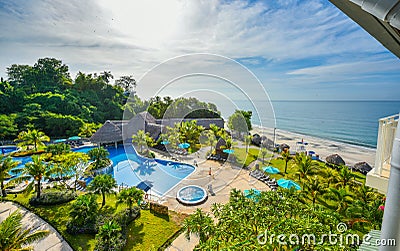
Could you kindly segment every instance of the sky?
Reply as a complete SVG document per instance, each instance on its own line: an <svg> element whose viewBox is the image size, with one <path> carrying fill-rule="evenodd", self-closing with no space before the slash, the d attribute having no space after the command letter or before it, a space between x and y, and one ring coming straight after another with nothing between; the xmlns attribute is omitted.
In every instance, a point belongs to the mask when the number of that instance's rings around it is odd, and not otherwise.
<svg viewBox="0 0 400 251"><path fill-rule="evenodd" d="M61 0L40 0L10 1L0 0L0 76L6 77L6 68L13 64L34 64L38 58L53 57L61 60L68 65L73 79L78 71L88 73L111 71L116 78L122 75L133 75L138 81L137 93L144 97L153 96L148 82L141 84L141 79L158 65L172 58L194 53L210 53L233 59L254 73L269 96L273 100L399 100L400 86L400 60L327 0L228 1L152 0L141 1L105 0ZM216 85L208 78L192 81L188 78L175 88L171 87L168 93L172 95L184 86L188 89L200 85L202 89L212 88ZM190 61L189 65L196 73L199 62Z"/></svg>

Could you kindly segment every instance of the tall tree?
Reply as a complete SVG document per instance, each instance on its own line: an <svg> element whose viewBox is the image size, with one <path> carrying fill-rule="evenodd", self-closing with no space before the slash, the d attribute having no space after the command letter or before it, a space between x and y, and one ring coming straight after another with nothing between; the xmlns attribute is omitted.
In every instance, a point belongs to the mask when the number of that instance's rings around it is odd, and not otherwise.
<svg viewBox="0 0 400 251"><path fill-rule="evenodd" d="M131 91L135 89L136 87L136 80L132 77L134 76L130 75L128 76L122 76L118 79L115 81L115 85L120 87L125 91Z"/></svg>
<svg viewBox="0 0 400 251"><path fill-rule="evenodd" d="M147 146L147 138L149 137L148 133L145 133L144 130L139 130L136 134L132 135L132 143L136 144L139 148L139 152L142 153L143 153L143 147Z"/></svg>
<svg viewBox="0 0 400 251"><path fill-rule="evenodd" d="M202 210L198 208L195 212L194 214L184 220L184 223L185 235L188 239L190 238L190 234L196 234L200 239L200 243L207 241L207 240L214 232L214 223L212 219L208 214L203 212Z"/></svg>
<svg viewBox="0 0 400 251"><path fill-rule="evenodd" d="M349 193L348 190L347 190L343 188L337 189L333 188L329 188L329 191L326 196L336 202L336 211L339 213L344 215L349 205L352 201L352 194Z"/></svg>
<svg viewBox="0 0 400 251"><path fill-rule="evenodd" d="M18 130L17 124L15 122L16 115L14 114L9 115L1 114L0 115L0 140L9 139L15 138L16 135Z"/></svg>
<svg viewBox="0 0 400 251"><path fill-rule="evenodd" d="M50 171L50 170L49 166L45 163L44 164L43 157L40 155L35 155L33 156L32 157L32 162L30 162L26 163L24 167L16 169L15 168L13 172L17 173L18 174L22 174L15 180L19 181L23 181L32 180L30 187L34 187L33 186L34 183L36 187L36 191L37 195L36 198L40 198L41 194L41 182L43 178L47 177ZM29 188L28 191L30 190Z"/></svg>
<svg viewBox="0 0 400 251"><path fill-rule="evenodd" d="M308 176L309 175L313 173L316 168L316 164L314 163L313 162L311 157L302 153L296 153L294 160L295 164L297 167L297 173L299 176L299 180L302 178L307 178Z"/></svg>
<svg viewBox="0 0 400 251"><path fill-rule="evenodd" d="M338 185L344 188L345 187L348 185L351 185L351 183L354 177L354 174L349 170L347 166L341 166L340 169L338 177L337 176L338 181Z"/></svg>
<svg viewBox="0 0 400 251"><path fill-rule="evenodd" d="M0 154L0 181L2 197L5 197L6 195L4 181L12 177L10 171L16 167L17 167L20 162L15 161L10 157L5 157L4 155ZM11 182L7 183L10 184L10 183Z"/></svg>
<svg viewBox="0 0 400 251"><path fill-rule="evenodd" d="M110 161L109 157L108 159L109 153L105 148L101 147L97 148L94 148L87 153L90 158L93 162L93 163L90 168L90 169L94 170L99 169L105 167L110 164Z"/></svg>
<svg viewBox="0 0 400 251"><path fill-rule="evenodd" d="M100 78L101 78L108 84L110 81L110 79L114 79L114 77L111 73L111 71L102 71L104 72L100 73Z"/></svg>
<svg viewBox="0 0 400 251"><path fill-rule="evenodd" d="M293 158L290 153L289 151L282 151L281 156L279 158L283 160L285 163L285 167L284 171L285 175L287 173L287 169L289 161L293 159Z"/></svg>
<svg viewBox="0 0 400 251"><path fill-rule="evenodd" d="M305 183L305 187L311 196L312 200L312 204L314 207L317 197L324 194L326 190L326 188L321 182L316 175L313 178L309 179L309 181Z"/></svg>
<svg viewBox="0 0 400 251"><path fill-rule="evenodd" d="M31 228L26 229L22 227L22 221L23 215L17 210L11 214L4 220L0 224L0 249L6 251L14 251L33 250L33 247L29 245L46 237L50 232L47 230L35 230Z"/></svg>
<svg viewBox="0 0 400 251"><path fill-rule="evenodd" d="M131 214L132 216L132 211L133 203L142 200L144 193L142 190L138 189L135 187L129 187L131 188L124 189L118 193L117 205L124 203L128 206L130 216Z"/></svg>
<svg viewBox="0 0 400 251"><path fill-rule="evenodd" d="M106 174L102 174L95 177L91 182L88 187L88 190L93 192L96 194L101 194L102 196L102 207L106 204L105 198L106 194L110 194L114 193L113 189L117 187L117 184L115 179L110 175Z"/></svg>
<svg viewBox="0 0 400 251"><path fill-rule="evenodd" d="M233 131L234 131L238 132L241 137L243 134L247 135L248 131L252 130L251 120L252 112L250 111L246 111L236 110L228 119L228 127Z"/></svg>
<svg viewBox="0 0 400 251"><path fill-rule="evenodd" d="M20 141L20 145L25 146L32 145L33 143L34 147L34 150L37 151L37 147L40 146L44 146L44 143L42 142L49 142L50 140L50 138L42 132L35 129L32 130L28 129L28 131L23 131L19 133L17 140Z"/></svg>
<svg viewBox="0 0 400 251"><path fill-rule="evenodd" d="M246 148L246 153L248 153L249 147L250 143L251 145L252 136L250 135L248 135L244 137L244 141Z"/></svg>
<svg viewBox="0 0 400 251"><path fill-rule="evenodd" d="M265 147L261 147L260 152L260 153L262 157L262 164L264 164L264 162L265 158L268 153L268 151ZM286 172L286 166L285 168L285 174Z"/></svg>

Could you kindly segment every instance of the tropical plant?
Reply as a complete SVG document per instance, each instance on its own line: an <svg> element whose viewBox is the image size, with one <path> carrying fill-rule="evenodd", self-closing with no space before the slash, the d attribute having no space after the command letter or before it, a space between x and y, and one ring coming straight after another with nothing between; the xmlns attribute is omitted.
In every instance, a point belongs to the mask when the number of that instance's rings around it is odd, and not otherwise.
<svg viewBox="0 0 400 251"><path fill-rule="evenodd" d="M289 161L293 159L293 158L290 153L289 151L282 151L281 156L279 158L283 160L285 163L285 167L284 171L285 175L287 173L287 169Z"/></svg>
<svg viewBox="0 0 400 251"><path fill-rule="evenodd" d="M51 153L52 157L63 154L65 154L71 151L71 149L69 145L67 144L61 143L59 144L51 144L46 147L46 151L47 153Z"/></svg>
<svg viewBox="0 0 400 251"><path fill-rule="evenodd" d="M100 126L94 123L84 123L79 129L79 130L78 136L89 138L90 137L95 133Z"/></svg>
<svg viewBox="0 0 400 251"><path fill-rule="evenodd" d="M108 158L109 154L109 153L105 148L101 147L97 148L94 148L92 149L87 153L90 158L93 162L91 165L90 169L93 170L99 169L105 167L110 164L110 159Z"/></svg>
<svg viewBox="0 0 400 251"><path fill-rule="evenodd" d="M351 185L351 183L354 177L354 175L351 170L349 170L347 166L341 166L338 175L337 179L338 181L338 186L343 187L343 188L347 186L347 185Z"/></svg>
<svg viewBox="0 0 400 251"><path fill-rule="evenodd" d="M199 143L199 139L201 132L205 129L201 126L197 125L197 121L195 120L192 120L188 121L184 121L179 124L176 124L176 126L179 126L179 132L180 142L186 142L190 144L191 148L197 144Z"/></svg>
<svg viewBox="0 0 400 251"><path fill-rule="evenodd" d="M22 226L22 220L23 216L18 210L15 211L4 220L0 224L0 250L7 251L14 251L33 250L33 246L27 246L44 238L49 234L49 230L33 230L33 228L24 229Z"/></svg>
<svg viewBox="0 0 400 251"><path fill-rule="evenodd" d="M316 170L316 166L318 166L313 162L311 157L302 153L296 153L295 157L294 158L295 165L297 166L297 172L296 172L299 176L299 180L301 180L301 178L306 178Z"/></svg>
<svg viewBox="0 0 400 251"><path fill-rule="evenodd" d="M96 245L95 250L102 251L113 251L122 250L122 249L125 245L125 241L123 237L121 232L122 230L121 226L116 222L113 220L109 221L108 221L103 225L99 228L99 231L95 238L96 238Z"/></svg>
<svg viewBox="0 0 400 251"><path fill-rule="evenodd" d="M13 172L20 175L19 177L15 178L15 181L18 182L27 181L32 179L32 183L28 186L27 191L28 192L32 190L34 183L35 185L37 195L36 198L40 198L41 192L41 182L43 178L47 177L50 173L50 168L48 164L47 164L43 161L43 157L40 155L35 155L33 156L32 157L32 162L30 162L26 163L24 167L15 169L14 168Z"/></svg>
<svg viewBox="0 0 400 251"><path fill-rule="evenodd" d="M118 193L117 205L124 203L128 206L130 216L132 213L132 209L134 201L135 202L137 202L143 198L144 193L142 190L138 189L135 187L129 187L131 188L124 189Z"/></svg>
<svg viewBox="0 0 400 251"><path fill-rule="evenodd" d="M317 176L314 176L314 177L308 180L308 182L305 182L304 185L308 193L311 195L312 201L314 207L317 197L324 194L326 190L326 186L323 185Z"/></svg>
<svg viewBox="0 0 400 251"><path fill-rule="evenodd" d="M323 177L326 179L328 188L331 185L329 184L333 184L337 182L337 171L331 168L327 167L326 167L323 172Z"/></svg>
<svg viewBox="0 0 400 251"><path fill-rule="evenodd" d="M117 185L116 180L110 175L106 174L102 174L97 176L90 182L90 183L88 187L88 191L92 191L96 194L101 194L102 196L102 208L105 204L105 198L106 194L109 194L116 193L112 190L117 187Z"/></svg>
<svg viewBox="0 0 400 251"><path fill-rule="evenodd" d="M203 212L199 207L195 212L194 214L184 220L184 223L185 235L187 239L190 239L190 234L195 234L200 238L200 242L205 242L214 232L214 223L212 219L208 214Z"/></svg>
<svg viewBox="0 0 400 251"><path fill-rule="evenodd" d="M19 145L24 146L34 145L34 150L37 151L37 147L40 146L44 146L44 143L42 142L47 142L51 139L42 132L35 129L32 130L28 129L27 131L23 131L19 133L18 138L15 140L20 141Z"/></svg>
<svg viewBox="0 0 400 251"><path fill-rule="evenodd" d="M7 157L1 154L0 155L0 182L2 198L6 196L4 181L11 178L12 176L10 173L10 171L16 167L17 167L20 162L14 161L11 157ZM8 185L12 184L10 182L6 184Z"/></svg>
<svg viewBox="0 0 400 251"><path fill-rule="evenodd" d="M250 135L248 135L244 137L244 141L246 148L246 153L248 153L249 145L250 145L252 140L252 136Z"/></svg>
<svg viewBox="0 0 400 251"><path fill-rule="evenodd" d="M264 162L265 158L268 153L268 151L265 147L261 147L260 152L261 157L262 155L262 162L264 165ZM288 167L285 167L285 174L286 172L286 168ZM287 166L287 165L288 164L284 165Z"/></svg>
<svg viewBox="0 0 400 251"><path fill-rule="evenodd" d="M337 189L333 188L329 188L329 192L326 195L326 197L335 201L336 205L336 211L341 214L345 214L345 213L348 208L350 203L352 203L352 194L348 192L349 191L343 188Z"/></svg>
<svg viewBox="0 0 400 251"><path fill-rule="evenodd" d="M147 146L148 133L147 135L144 131L145 130L138 130L138 132L136 134L132 135L132 143L136 144L139 148L139 152L142 153L143 153L143 147Z"/></svg>
<svg viewBox="0 0 400 251"><path fill-rule="evenodd" d="M75 224L79 226L83 226L87 224L93 224L96 220L99 208L96 200L96 196L92 194L87 194L79 196L78 196L71 206L70 216L72 219L73 224Z"/></svg>
<svg viewBox="0 0 400 251"><path fill-rule="evenodd" d="M64 181L63 176L65 175L69 175L73 174L75 178L74 183L74 188L76 192L78 178L84 175L85 167L90 157L86 154L81 152L70 152L62 155L58 155L54 158L53 159L56 164L57 162L56 168L54 172L59 175L61 181ZM65 185L68 186L67 182Z"/></svg>
<svg viewBox="0 0 400 251"><path fill-rule="evenodd" d="M213 153L213 147L216 145L217 141L216 137L213 131L209 130L205 132L206 140L206 145L210 146L211 153L212 151Z"/></svg>

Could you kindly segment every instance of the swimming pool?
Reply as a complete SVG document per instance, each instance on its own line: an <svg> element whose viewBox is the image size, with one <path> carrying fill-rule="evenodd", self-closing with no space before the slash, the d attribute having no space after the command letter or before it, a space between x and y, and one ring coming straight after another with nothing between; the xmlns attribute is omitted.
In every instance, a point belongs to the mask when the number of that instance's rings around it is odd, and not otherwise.
<svg viewBox="0 0 400 251"><path fill-rule="evenodd" d="M187 177L194 172L195 168L194 166L177 162L157 159L151 159L143 157L137 154L133 146L129 145L124 146L120 145L118 148L112 147L106 148L110 154L109 157L113 163L113 169L111 173L116 180L118 185L131 186L137 186L142 180L152 185L151 191L161 196L165 195L169 190L176 186L179 182ZM94 147L84 147L79 149L74 149L74 151L87 153Z"/></svg>
<svg viewBox="0 0 400 251"><path fill-rule="evenodd" d="M18 148L15 146L0 146L0 154L5 154L13 152L17 150Z"/></svg>

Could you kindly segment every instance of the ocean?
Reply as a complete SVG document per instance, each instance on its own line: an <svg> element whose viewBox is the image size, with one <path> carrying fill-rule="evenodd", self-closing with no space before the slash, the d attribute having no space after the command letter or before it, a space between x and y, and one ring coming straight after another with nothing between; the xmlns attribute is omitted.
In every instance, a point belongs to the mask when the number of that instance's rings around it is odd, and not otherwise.
<svg viewBox="0 0 400 251"><path fill-rule="evenodd" d="M345 143L367 147L376 148L378 129L378 120L384 117L400 113L400 101L272 101L272 105L275 113L276 123L276 128L296 133L313 136ZM261 112L259 120L253 115L253 124L271 125L270 118L265 118ZM253 110L253 114L255 114L254 110L244 102L237 102L238 108L246 110ZM254 103L258 110L267 106L265 102L259 102L255 101Z"/></svg>

